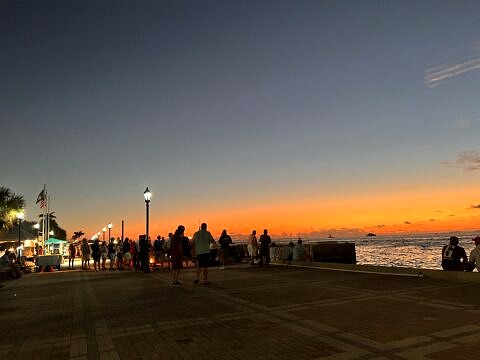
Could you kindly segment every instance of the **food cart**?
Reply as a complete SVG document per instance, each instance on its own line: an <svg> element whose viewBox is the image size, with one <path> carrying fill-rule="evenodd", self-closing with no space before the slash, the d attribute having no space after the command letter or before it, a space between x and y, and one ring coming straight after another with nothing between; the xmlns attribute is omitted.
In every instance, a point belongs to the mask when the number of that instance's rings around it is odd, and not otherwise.
<svg viewBox="0 0 480 360"><path fill-rule="evenodd" d="M54 267L58 270L60 270L60 267L64 260L63 256L65 248L67 241L62 240L54 238L49 238L45 243L45 255L39 255L36 260L36 265L39 270L48 270L52 267Z"/></svg>

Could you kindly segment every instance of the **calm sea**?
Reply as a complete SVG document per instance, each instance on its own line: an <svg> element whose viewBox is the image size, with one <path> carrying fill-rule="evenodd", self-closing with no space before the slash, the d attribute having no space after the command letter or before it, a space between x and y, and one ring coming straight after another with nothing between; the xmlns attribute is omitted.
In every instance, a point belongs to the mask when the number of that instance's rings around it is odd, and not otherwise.
<svg viewBox="0 0 480 360"><path fill-rule="evenodd" d="M429 269L441 269L441 251L443 246L447 244L450 236L454 235L460 238L460 246L464 247L468 257L475 244L470 240L476 236L480 236L480 232L475 233L465 232L458 233L410 234L356 238L312 239L305 239L307 243L311 242L335 240L336 241L347 241L355 243L356 251L357 263L362 264L405 267Z"/></svg>

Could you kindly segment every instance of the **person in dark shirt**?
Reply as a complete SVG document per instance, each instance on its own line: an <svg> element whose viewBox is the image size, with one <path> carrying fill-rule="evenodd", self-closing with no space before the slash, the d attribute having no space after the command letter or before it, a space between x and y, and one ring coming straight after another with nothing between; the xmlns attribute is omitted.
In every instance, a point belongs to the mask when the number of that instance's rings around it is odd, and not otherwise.
<svg viewBox="0 0 480 360"><path fill-rule="evenodd" d="M463 247L459 246L459 239L455 236L450 237L449 245L445 245L442 249L442 266L443 270L448 271L463 271L466 264L468 260L466 253Z"/></svg>
<svg viewBox="0 0 480 360"><path fill-rule="evenodd" d="M227 234L227 230L223 230L218 242L220 246L220 251L219 255L220 263L220 268L224 269L224 266L228 264L230 254L229 253L229 248L232 243L232 241L231 237Z"/></svg>
<svg viewBox="0 0 480 360"><path fill-rule="evenodd" d="M263 266L264 263L266 265L264 266L269 266L270 260L270 249L271 239L269 235L268 234L268 230L264 228L264 233L260 236L259 240L260 244L260 259L259 266Z"/></svg>
<svg viewBox="0 0 480 360"><path fill-rule="evenodd" d="M184 236L185 228L183 225L179 225L173 236L171 240L170 249L171 255L172 277L172 285L176 286L180 286L182 284L178 280L180 271L183 267L183 259L184 255L183 251L185 238L188 240L189 239Z"/></svg>
<svg viewBox="0 0 480 360"><path fill-rule="evenodd" d="M146 237L146 235L140 235L139 238L140 257L141 263L141 268L144 272L145 273L150 273L151 271L149 267L149 243Z"/></svg>
<svg viewBox="0 0 480 360"><path fill-rule="evenodd" d="M91 247L93 260L94 260L94 267L95 271L99 271L100 269L100 259L101 255L100 251L100 247L98 239L96 239L92 245Z"/></svg>

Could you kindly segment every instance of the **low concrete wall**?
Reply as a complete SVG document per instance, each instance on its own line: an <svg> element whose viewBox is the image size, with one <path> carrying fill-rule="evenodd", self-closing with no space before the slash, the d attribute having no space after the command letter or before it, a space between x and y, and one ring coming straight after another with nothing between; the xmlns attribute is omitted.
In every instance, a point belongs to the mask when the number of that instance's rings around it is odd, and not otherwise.
<svg viewBox="0 0 480 360"><path fill-rule="evenodd" d="M324 242L310 245L312 249L312 260L318 262L336 263L351 264L356 264L356 258L355 243L345 242L327 241L329 242Z"/></svg>
<svg viewBox="0 0 480 360"><path fill-rule="evenodd" d="M340 264L308 261L301 262L285 261L275 261L274 264L278 265L300 267L311 268L315 268L324 270L341 271L363 273L381 274L386 275L414 277L421 277L440 280L459 282L469 282L480 283L480 273L476 272L458 272L438 270L428 269L421 269L398 267L392 267L368 265Z"/></svg>
<svg viewBox="0 0 480 360"><path fill-rule="evenodd" d="M355 243L344 241L323 241L323 242L304 244L305 254L305 258L317 262L351 264L356 264L356 258ZM272 261L285 259L283 252L284 248L289 248L289 244L277 244L270 248L270 256ZM290 248L290 256L292 253L292 248Z"/></svg>

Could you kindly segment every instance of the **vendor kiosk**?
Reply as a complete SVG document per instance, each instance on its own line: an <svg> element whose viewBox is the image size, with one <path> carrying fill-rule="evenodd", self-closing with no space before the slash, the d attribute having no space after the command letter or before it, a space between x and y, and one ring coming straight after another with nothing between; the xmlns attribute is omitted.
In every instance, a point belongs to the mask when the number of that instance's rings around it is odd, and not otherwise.
<svg viewBox="0 0 480 360"><path fill-rule="evenodd" d="M60 267L63 262L63 255L66 247L67 241L62 240L54 238L49 238L45 243L45 255L39 255L36 260L36 266L39 271L44 270L50 270L51 267L55 267L59 271Z"/></svg>

